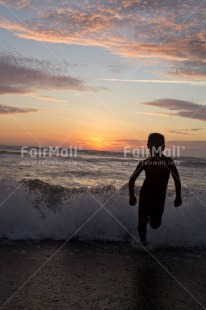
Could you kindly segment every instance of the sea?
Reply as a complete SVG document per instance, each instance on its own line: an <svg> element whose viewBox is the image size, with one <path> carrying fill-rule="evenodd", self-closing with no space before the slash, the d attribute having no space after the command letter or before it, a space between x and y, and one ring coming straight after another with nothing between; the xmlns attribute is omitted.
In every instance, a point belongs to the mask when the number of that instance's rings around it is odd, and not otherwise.
<svg viewBox="0 0 206 310"><path fill-rule="evenodd" d="M123 152L115 152L84 150L78 150L77 154L71 149L68 156L39 156L37 147L30 147L23 155L21 146L0 145L1 172L0 177L0 238L6 240L63 240L100 241L138 243L139 238L137 230L138 210L138 205L130 206L128 202L128 182L129 178L142 158L129 156L124 156ZM183 205L177 209L173 206L175 195L174 180L170 177L169 181L165 209L161 227L155 231L148 227L148 239L151 244L158 247L206 247L206 158L184 157L174 158L182 183ZM136 182L135 190L137 197L144 178L143 172ZM30 149L36 149L37 156L31 156ZM35 151L31 154L35 155Z"/></svg>

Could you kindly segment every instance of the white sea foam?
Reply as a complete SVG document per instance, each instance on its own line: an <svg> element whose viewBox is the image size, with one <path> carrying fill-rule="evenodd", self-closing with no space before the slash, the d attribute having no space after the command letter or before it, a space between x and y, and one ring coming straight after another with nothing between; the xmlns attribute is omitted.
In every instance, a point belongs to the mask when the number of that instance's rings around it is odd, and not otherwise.
<svg viewBox="0 0 206 310"><path fill-rule="evenodd" d="M28 193L24 185L17 189L18 183L5 180L0 180L0 238L6 238L12 240L41 240L45 239L66 240L72 237L84 240L96 240L119 241L131 240L134 238L139 239L137 230L138 206L129 207L128 200L128 196L124 193L116 193L108 189L100 195L91 194L87 191L77 193L58 201L58 207L52 206L52 196L50 197L51 205L45 203L44 194L38 192ZM156 245L177 246L206 246L206 194L199 194L196 196L184 197L184 202L182 207L178 208L173 208L173 197L167 197L161 228L154 230L148 227L148 238L149 242ZM42 199L39 199L40 195L42 195ZM111 194L115 197L110 198Z"/></svg>

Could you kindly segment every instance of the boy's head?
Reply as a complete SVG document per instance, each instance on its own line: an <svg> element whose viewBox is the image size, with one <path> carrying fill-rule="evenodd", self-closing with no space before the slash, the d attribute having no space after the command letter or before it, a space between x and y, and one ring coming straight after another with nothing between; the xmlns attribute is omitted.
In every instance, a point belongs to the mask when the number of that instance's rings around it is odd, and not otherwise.
<svg viewBox="0 0 206 310"><path fill-rule="evenodd" d="M162 151L164 150L165 144L165 139L163 135L159 133L151 133L148 138L148 141L147 145L149 149L153 156L157 155L161 155Z"/></svg>

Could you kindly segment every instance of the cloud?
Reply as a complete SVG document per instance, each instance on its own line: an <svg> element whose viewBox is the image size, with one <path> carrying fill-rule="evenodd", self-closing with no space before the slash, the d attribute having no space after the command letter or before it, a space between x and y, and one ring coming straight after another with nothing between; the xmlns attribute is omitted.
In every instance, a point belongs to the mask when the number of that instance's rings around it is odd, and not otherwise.
<svg viewBox="0 0 206 310"><path fill-rule="evenodd" d="M204 105L200 105L193 102L181 100L173 99L161 99L150 102L145 102L142 104L152 106L169 110L176 111L178 111L175 113L170 115L173 116L179 116L188 118L192 119L196 119L204 121L206 121L206 106Z"/></svg>
<svg viewBox="0 0 206 310"><path fill-rule="evenodd" d="M29 7L30 9L32 1L30 0L1 0L1 3L5 5L7 7L14 7L16 9L28 8Z"/></svg>
<svg viewBox="0 0 206 310"><path fill-rule="evenodd" d="M20 10L26 10L31 11L43 8L45 3L47 2L47 6L49 2L47 1L37 0L1 0L1 4L7 8L11 10L11 8L13 12ZM51 2L50 0L49 1Z"/></svg>
<svg viewBox="0 0 206 310"><path fill-rule="evenodd" d="M171 66L169 70L170 77L171 76L187 77L194 78L205 78L206 76L206 61L182 61L184 62L177 63Z"/></svg>
<svg viewBox="0 0 206 310"><path fill-rule="evenodd" d="M25 113L35 112L39 112L40 110L35 109L31 108L25 108L13 107L0 104L0 114L10 114Z"/></svg>
<svg viewBox="0 0 206 310"><path fill-rule="evenodd" d="M93 91L97 91L101 88L94 88L86 86L83 80L76 77L68 76L64 71L63 66L58 65L52 63L48 61L39 60L32 58L23 57L13 53L5 52L0 52L0 67L1 77L0 90L0 94L12 93L21 94L29 93L33 93L38 90L58 90Z"/></svg>
<svg viewBox="0 0 206 310"><path fill-rule="evenodd" d="M182 131L198 131L203 129L201 128L185 128L187 129L182 129Z"/></svg>
<svg viewBox="0 0 206 310"><path fill-rule="evenodd" d="M136 114L145 115L154 116L158 116L165 117L174 116L174 113L165 113L151 112L133 112Z"/></svg>
<svg viewBox="0 0 206 310"><path fill-rule="evenodd" d="M182 135L194 135L197 133L193 133L201 130L203 129L201 128L186 128L186 129L170 130L168 130L168 132Z"/></svg>
<svg viewBox="0 0 206 310"><path fill-rule="evenodd" d="M67 100L61 99L56 98L48 96L38 95L32 94L31 96L38 99L46 101L59 102L63 103L67 102Z"/></svg>
<svg viewBox="0 0 206 310"><path fill-rule="evenodd" d="M205 18L206 10L206 3L201 0L196 1L190 0L183 1L179 0L162 0L146 1L138 0L90 1L82 0L81 2L60 0L61 1L46 0L41 6L39 1L25 0L16 1L4 0L3 3L15 10L23 10L29 7L33 7L32 15L23 19L2 17L0 21L0 27L11 31L15 36L26 39L32 40L70 44L101 46L116 54L127 57L144 58L161 58L177 67L183 62L199 62L200 66L194 67L195 73L194 77L202 76L201 67L201 63L205 64L206 60ZM182 72L187 76L187 70ZM174 70L173 75L177 72Z"/></svg>
<svg viewBox="0 0 206 310"><path fill-rule="evenodd" d="M174 130L171 130L169 131L168 132L176 134L187 135L195 135L190 133Z"/></svg>
<svg viewBox="0 0 206 310"><path fill-rule="evenodd" d="M181 80L139 80L121 79L111 79L107 78L109 79L102 79L102 80L114 82L120 82L137 83L154 83L171 84L182 84L197 85L202 86L206 85L206 81L199 81Z"/></svg>

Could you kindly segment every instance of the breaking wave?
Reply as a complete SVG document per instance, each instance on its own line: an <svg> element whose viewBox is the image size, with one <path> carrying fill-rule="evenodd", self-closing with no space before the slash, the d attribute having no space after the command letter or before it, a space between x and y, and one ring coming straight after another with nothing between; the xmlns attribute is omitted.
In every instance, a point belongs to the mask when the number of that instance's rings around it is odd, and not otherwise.
<svg viewBox="0 0 206 310"><path fill-rule="evenodd" d="M51 185L38 179L32 180L23 180L20 182L2 179L0 182L0 239L5 238L11 240L42 240L46 239L65 240L72 238L84 240L127 241L132 240L133 236L138 239L137 226L138 210L138 206L129 207L128 200L127 185L123 186L119 191L112 185L89 188L67 188L60 186ZM161 227L157 230L153 230L148 226L148 240L154 244L158 245L175 246L206 246L206 235L205 231L206 223L206 193L195 193L189 194L186 190L183 194L183 206L179 208L173 208L174 193L169 191L167 199Z"/></svg>

